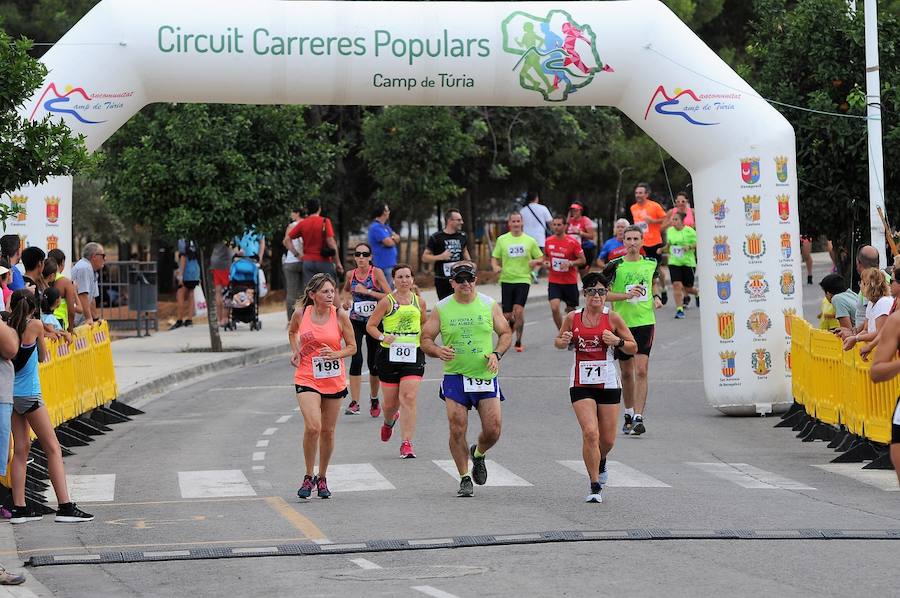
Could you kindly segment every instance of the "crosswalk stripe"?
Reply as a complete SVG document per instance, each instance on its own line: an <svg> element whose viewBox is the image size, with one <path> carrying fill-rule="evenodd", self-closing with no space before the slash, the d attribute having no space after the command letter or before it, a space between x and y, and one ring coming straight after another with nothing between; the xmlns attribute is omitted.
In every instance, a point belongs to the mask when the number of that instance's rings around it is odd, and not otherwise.
<svg viewBox="0 0 900 598"><path fill-rule="evenodd" d="M797 490L815 490L815 488L779 475L754 467L745 463L704 463L688 462L687 464L727 481L749 489L774 489Z"/></svg>
<svg viewBox="0 0 900 598"><path fill-rule="evenodd" d="M485 486L514 486L521 487L532 486L532 484L492 460L486 460L485 462L488 473L488 478ZM459 474L453 460L432 460L436 465L442 469L452 477L458 480ZM471 470L471 461L470 463L470 472Z"/></svg>
<svg viewBox="0 0 900 598"><path fill-rule="evenodd" d="M327 480L329 488L334 492L370 491L375 490L391 490L396 488L388 480L369 463L329 465L327 472Z"/></svg>
<svg viewBox="0 0 900 598"><path fill-rule="evenodd" d="M86 474L84 475L66 475L67 484L71 500L84 503L93 502L114 502L116 474ZM47 503L56 504L56 496L51 486L45 493Z"/></svg>
<svg viewBox="0 0 900 598"><path fill-rule="evenodd" d="M609 482L605 485L611 487L642 488L667 488L671 486L657 479L642 472L617 461L611 460L607 460L607 470L609 474ZM576 472L588 476L585 467L584 462L579 460L560 460L558 463Z"/></svg>
<svg viewBox="0 0 900 598"><path fill-rule="evenodd" d="M885 491L900 491L900 487L895 471L891 470L869 470L863 469L861 465L857 463L831 463L811 466L832 473L852 478L852 479Z"/></svg>
<svg viewBox="0 0 900 598"><path fill-rule="evenodd" d="M257 496L255 491L241 470L207 470L203 471L178 471L179 487L183 498L204 498L250 496Z"/></svg>

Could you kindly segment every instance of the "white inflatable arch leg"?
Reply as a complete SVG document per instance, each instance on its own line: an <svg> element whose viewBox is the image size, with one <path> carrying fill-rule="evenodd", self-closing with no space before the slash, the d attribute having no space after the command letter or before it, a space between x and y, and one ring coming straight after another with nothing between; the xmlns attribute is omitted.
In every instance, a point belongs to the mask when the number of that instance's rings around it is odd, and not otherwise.
<svg viewBox="0 0 900 598"><path fill-rule="evenodd" d="M791 402L789 340L785 314L802 309L794 133L785 119L761 98L658 0L554 3L317 2L185 0L103 0L44 56L51 75L24 111L32 118L51 113L63 119L95 149L144 105L154 102L195 102L289 104L521 105L614 105L636 122L692 174L697 224L704 388L710 404L729 414L748 414L782 408Z"/></svg>

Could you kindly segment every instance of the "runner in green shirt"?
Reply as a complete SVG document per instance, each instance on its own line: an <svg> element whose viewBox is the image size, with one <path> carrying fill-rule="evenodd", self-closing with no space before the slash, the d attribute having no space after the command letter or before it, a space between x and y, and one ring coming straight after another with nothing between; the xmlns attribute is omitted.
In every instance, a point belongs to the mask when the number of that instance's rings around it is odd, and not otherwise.
<svg viewBox="0 0 900 598"><path fill-rule="evenodd" d="M625 421L623 433L639 435L646 431L643 416L648 394L647 377L649 358L655 331L655 310L662 306L659 290L659 265L655 259L641 256L640 251L643 244L643 233L639 227L632 225L625 229L623 241L627 251L626 255L611 261L603 272L612 282L606 301L613 301L615 311L620 314L631 331L637 343L637 352L634 356L623 353L617 349L615 356L620 362L622 377L623 401L625 405Z"/></svg>
<svg viewBox="0 0 900 598"><path fill-rule="evenodd" d="M485 454L498 440L500 435L501 409L500 403L504 398L497 379L500 359L510 346L511 332L498 304L489 297L475 291L476 269L472 262L462 261L452 267L450 280L454 293L437 303L421 332L421 348L426 355L441 359L444 363L444 374L439 395L445 403L450 429L450 451L461 478L458 496L469 497L474 493L473 482L482 486L487 480ZM481 421L481 432L476 443L467 448L468 410L475 406ZM443 346L438 346L435 342L437 334L441 335ZM499 338L495 349L492 342L495 332ZM473 463L471 474L468 466L470 455Z"/></svg>
<svg viewBox="0 0 900 598"><path fill-rule="evenodd" d="M696 259L697 234L693 228L684 224L685 212L675 212L672 216L672 226L667 229L667 245L663 247L663 255L668 255L668 264L674 291L676 310L675 319L685 319L684 309L690 302L689 294L697 297L697 304L699 305L698 291L694 286Z"/></svg>
<svg viewBox="0 0 900 598"><path fill-rule="evenodd" d="M515 329L516 335L515 350L519 352L523 351L522 339L524 328L524 310L532 281L531 273L532 268L543 264L543 254L536 240L523 232L523 221L520 212L513 212L508 219L509 232L497 238L491 260L493 271L500 274L502 311L510 326Z"/></svg>

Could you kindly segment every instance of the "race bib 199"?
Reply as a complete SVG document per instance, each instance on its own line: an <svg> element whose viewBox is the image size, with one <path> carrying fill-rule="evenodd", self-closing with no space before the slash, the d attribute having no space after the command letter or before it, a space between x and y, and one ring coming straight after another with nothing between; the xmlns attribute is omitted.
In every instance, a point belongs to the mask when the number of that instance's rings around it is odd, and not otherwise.
<svg viewBox="0 0 900 598"><path fill-rule="evenodd" d="M649 301L650 297L646 287L642 284L634 284L630 285L626 285L626 294L631 292L632 289L636 289L641 293L635 297L628 298L628 301L634 303Z"/></svg>
<svg viewBox="0 0 900 598"><path fill-rule="evenodd" d="M463 388L464 392L496 392L496 378L487 380L467 377L463 376Z"/></svg>
<svg viewBox="0 0 900 598"><path fill-rule="evenodd" d="M360 316L369 317L374 312L377 302L373 301L358 301L353 303L353 312Z"/></svg>
<svg viewBox="0 0 900 598"><path fill-rule="evenodd" d="M511 258L522 257L526 255L525 249L525 245L510 245L508 248L508 256Z"/></svg>
<svg viewBox="0 0 900 598"><path fill-rule="evenodd" d="M443 265L443 272L445 277L450 278L452 269L458 262L448 262Z"/></svg>
<svg viewBox="0 0 900 598"><path fill-rule="evenodd" d="M685 248L682 246L671 246L671 256L678 258L684 257L685 253Z"/></svg>
<svg viewBox="0 0 900 598"><path fill-rule="evenodd" d="M417 348L415 344L407 343L401 343L393 342L389 348L389 361L393 363L416 363L417 359Z"/></svg>
<svg viewBox="0 0 900 598"><path fill-rule="evenodd" d="M312 357L312 364L313 374L315 379L326 379L340 376L341 374L340 360L336 358L326 357Z"/></svg>
<svg viewBox="0 0 900 598"><path fill-rule="evenodd" d="M551 267L553 271L560 272L568 272L569 268L569 260L562 258L558 258L554 257L551 261Z"/></svg>
<svg viewBox="0 0 900 598"><path fill-rule="evenodd" d="M589 361L579 361L579 379L581 384L607 384L614 383L614 376L609 375L611 368L614 367L612 362L601 360L593 360Z"/></svg>

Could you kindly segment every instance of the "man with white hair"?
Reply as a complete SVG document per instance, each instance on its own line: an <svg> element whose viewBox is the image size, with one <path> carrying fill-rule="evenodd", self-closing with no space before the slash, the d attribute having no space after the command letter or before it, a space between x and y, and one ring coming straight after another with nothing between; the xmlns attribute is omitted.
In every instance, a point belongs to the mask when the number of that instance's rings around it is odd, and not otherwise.
<svg viewBox="0 0 900 598"><path fill-rule="evenodd" d="M94 300L99 296L99 286L96 273L102 268L105 262L105 254L103 246L95 242L90 242L85 245L82 251L82 258L71 268L71 277L76 286L79 300L83 313L76 315L76 325L80 325L85 323L90 324L99 319L99 312Z"/></svg>
<svg viewBox="0 0 900 598"><path fill-rule="evenodd" d="M614 222L613 236L604 243L601 249L596 264L602 268L608 263L617 258L624 256L627 252L623 242L625 228L631 224L626 218L620 218ZM640 252L643 254L643 247Z"/></svg>

